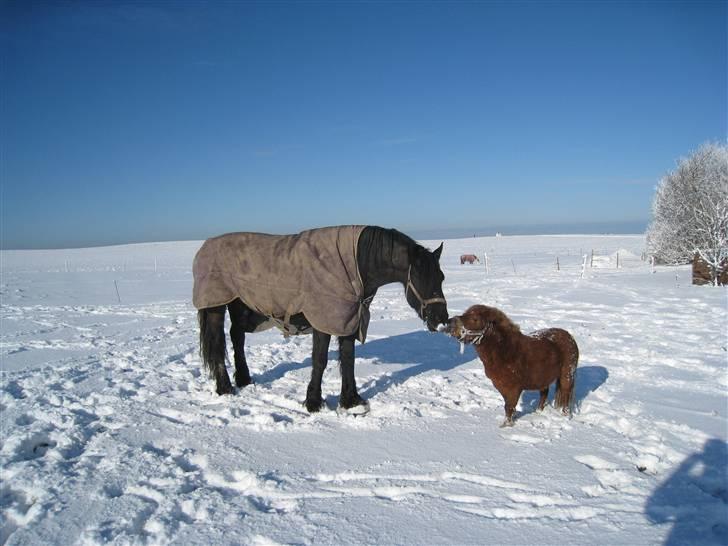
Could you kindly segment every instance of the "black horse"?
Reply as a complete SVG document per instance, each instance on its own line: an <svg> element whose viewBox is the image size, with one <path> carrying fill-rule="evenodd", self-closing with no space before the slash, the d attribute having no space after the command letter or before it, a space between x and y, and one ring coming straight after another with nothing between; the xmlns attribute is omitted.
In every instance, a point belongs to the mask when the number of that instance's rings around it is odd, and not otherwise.
<svg viewBox="0 0 728 546"><path fill-rule="evenodd" d="M368 306L380 286L395 282L404 284L406 300L431 331L437 331L438 325L448 323L448 312L442 290L443 275L439 263L443 245L431 252L396 230L366 225L356 241L356 263L363 288L363 300ZM250 307L238 297L226 304L198 309L201 358L215 380L218 394L230 394L234 391L225 366L225 342L224 321L226 308L231 318L230 335L234 349L235 383L241 388L252 383L244 352L245 334L255 331L270 319ZM331 335L313 328L305 315L298 313L286 318L288 323L302 332L313 333L312 372L307 391L305 404L308 412L318 412L323 406L321 387L322 377L327 364ZM354 372L355 351L354 344L357 334L339 337L339 355L342 385L339 406L345 410L369 404L358 395Z"/></svg>

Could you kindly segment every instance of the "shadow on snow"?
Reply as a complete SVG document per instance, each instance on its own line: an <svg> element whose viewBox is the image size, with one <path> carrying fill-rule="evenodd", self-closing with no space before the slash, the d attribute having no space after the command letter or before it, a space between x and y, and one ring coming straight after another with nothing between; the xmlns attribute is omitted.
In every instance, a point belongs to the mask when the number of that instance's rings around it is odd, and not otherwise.
<svg viewBox="0 0 728 546"><path fill-rule="evenodd" d="M595 391L607 381L609 374L607 368L600 366L578 366L576 372L575 412L578 411L582 402L590 393ZM540 395L538 391L526 391L522 394L521 403L522 411L518 413L518 417L536 412ZM555 384L551 384L550 388L548 401L552 404L555 394Z"/></svg>
<svg viewBox="0 0 728 546"><path fill-rule="evenodd" d="M396 371L362 389L360 393L365 399L384 391L391 386L399 384L414 376L433 370L448 371L477 357L472 347L467 347L463 355L459 354L459 344L454 340L444 335L421 331L417 331L370 341L356 347L356 357L374 360L377 365L412 365L404 369ZM310 356L302 362L284 362L253 377L257 383L268 383L281 378L290 372L311 367L312 362ZM338 357L338 351L329 351L329 365L333 365Z"/></svg>
<svg viewBox="0 0 728 546"><path fill-rule="evenodd" d="M375 340L358 347L357 357L375 360L377 365L393 364L410 366L389 373L362 386L360 393L363 398L369 399L416 376L432 371L449 371L476 358L476 354L471 346L466 346L464 353L460 354L458 342L448 336L422 331L417 331Z"/></svg>
<svg viewBox="0 0 728 546"><path fill-rule="evenodd" d="M424 331L416 331L370 341L356 347L356 357L373 360L377 366L396 365L410 365L363 384L360 388L360 394L364 399L369 399L416 376L432 371L446 372L478 358L473 346L466 346L462 355L459 350L459 343L448 336ZM601 366L585 366L577 368L576 406L591 393L605 383L609 375L607 369ZM284 362L253 377L257 383L268 383L281 378L290 372L311 367L311 358L307 357L303 362ZM536 410L539 395L538 391L525 391L522 396L523 416ZM338 351L329 351L330 366L338 359ZM552 385L549 397L552 401L554 388ZM490 384L484 373L482 380ZM327 402L336 402L327 398Z"/></svg>
<svg viewBox="0 0 728 546"><path fill-rule="evenodd" d="M713 438L707 441L702 450L689 456L652 494L646 503L645 512L649 521L658 524L672 522L673 526L665 542L665 546L673 546L685 544L728 544L728 448L725 441Z"/></svg>

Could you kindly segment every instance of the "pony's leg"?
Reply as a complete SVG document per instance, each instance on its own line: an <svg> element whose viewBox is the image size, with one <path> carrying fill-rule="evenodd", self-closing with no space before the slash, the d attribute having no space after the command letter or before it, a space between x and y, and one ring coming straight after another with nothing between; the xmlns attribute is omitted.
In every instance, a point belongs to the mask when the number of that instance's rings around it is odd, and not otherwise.
<svg viewBox="0 0 728 546"><path fill-rule="evenodd" d="M555 405L556 409L561 409L563 415L567 416L571 416L575 389L575 379L574 372L570 370L565 373L562 370L562 375L556 382Z"/></svg>
<svg viewBox="0 0 728 546"><path fill-rule="evenodd" d="M216 380L216 394L232 394L234 391L227 372L225 362L226 351L225 346L225 335L224 328L225 306L200 310L198 314L200 329L200 343L202 359L210 374Z"/></svg>
<svg viewBox="0 0 728 546"><path fill-rule="evenodd" d="M312 368L311 380L308 386L305 404L308 411L312 413L317 412L323 407L324 403L321 394L321 385L322 377L328 361L328 353L331 336L314 329L313 333Z"/></svg>
<svg viewBox="0 0 728 546"><path fill-rule="evenodd" d="M549 389L549 387L546 387L546 388L540 391L540 397L538 406L538 410L541 411L544 409L548 395Z"/></svg>
<svg viewBox="0 0 728 546"><path fill-rule="evenodd" d="M561 366L561 372L556 384L555 403L555 407L561 409L563 414L571 417L574 405L576 386L576 372L579 356L578 346L573 338L568 332L560 331L561 337L561 351L566 357Z"/></svg>
<svg viewBox="0 0 728 546"><path fill-rule="evenodd" d="M355 357L355 353L354 344L355 336L339 337L340 368L342 384L341 385L341 394L339 402L339 406L344 409L349 409L358 406L367 406L367 402L360 397L357 391L354 369Z"/></svg>
<svg viewBox="0 0 728 546"><path fill-rule="evenodd" d="M245 333L247 325L245 308L241 300L237 299L227 305L231 320L230 336L233 346L234 351L235 373L234 375L236 386L241 388L252 383L244 351L245 337Z"/></svg>
<svg viewBox="0 0 728 546"><path fill-rule="evenodd" d="M513 417L515 410L517 404L520 397L521 391L517 389L513 389L502 394L505 402L505 421L501 424L501 428L514 425Z"/></svg>

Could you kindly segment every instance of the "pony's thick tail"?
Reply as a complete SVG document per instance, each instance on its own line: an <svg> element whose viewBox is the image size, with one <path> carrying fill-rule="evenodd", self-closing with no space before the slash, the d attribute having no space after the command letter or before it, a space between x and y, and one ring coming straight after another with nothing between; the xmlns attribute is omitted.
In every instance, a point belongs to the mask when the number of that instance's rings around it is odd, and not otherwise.
<svg viewBox="0 0 728 546"><path fill-rule="evenodd" d="M565 362L561 370L561 374L557 383L555 395L555 407L561 409L564 414L571 415L575 408L576 378L576 372L579 356L578 346L572 336L568 334L568 342L566 346Z"/></svg>

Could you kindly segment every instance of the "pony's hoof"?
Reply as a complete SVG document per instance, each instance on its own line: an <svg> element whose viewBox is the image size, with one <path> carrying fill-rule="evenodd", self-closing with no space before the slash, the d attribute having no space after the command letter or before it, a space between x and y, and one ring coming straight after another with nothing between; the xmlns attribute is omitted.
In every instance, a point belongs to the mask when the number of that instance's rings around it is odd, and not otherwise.
<svg viewBox="0 0 728 546"><path fill-rule="evenodd" d="M514 426L514 422L511 420L505 420L500 426L500 428L512 427Z"/></svg>
<svg viewBox="0 0 728 546"><path fill-rule="evenodd" d="M314 413L318 412L325 407L326 407L325 400L321 399L317 401L315 400L311 400L307 399L304 404L306 408L309 413Z"/></svg>

